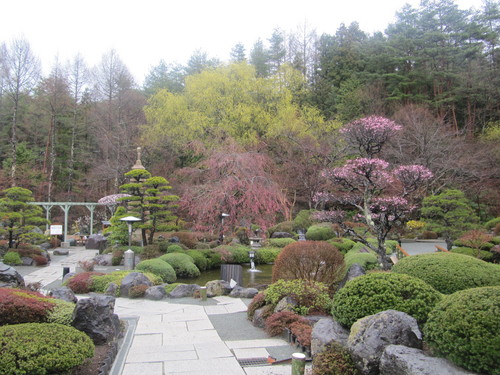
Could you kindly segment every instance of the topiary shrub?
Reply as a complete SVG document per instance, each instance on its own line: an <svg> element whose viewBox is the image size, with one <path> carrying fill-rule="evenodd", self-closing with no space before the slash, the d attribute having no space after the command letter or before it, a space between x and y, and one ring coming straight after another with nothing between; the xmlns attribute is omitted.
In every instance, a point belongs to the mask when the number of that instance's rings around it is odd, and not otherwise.
<svg viewBox="0 0 500 375"><path fill-rule="evenodd" d="M142 271L146 272L150 272L160 277L164 281L162 282L171 283L175 282L177 278L177 274L175 270L172 265L162 259L169 254L164 254L161 258L146 260L140 262L136 265L136 269ZM183 254L177 254L180 255L185 255Z"/></svg>
<svg viewBox="0 0 500 375"><path fill-rule="evenodd" d="M87 358L91 358L94 354L94 345L91 339L84 333L72 327L53 323L27 323L0 327L0 347L2 351L0 365L0 374L66 374L74 367L83 363Z"/></svg>
<svg viewBox="0 0 500 375"><path fill-rule="evenodd" d="M292 238L272 238L268 240L270 246L275 247L282 248L292 243L296 242L296 240Z"/></svg>
<svg viewBox="0 0 500 375"><path fill-rule="evenodd" d="M105 275L104 273L96 272L83 272L77 274L72 277L66 282L66 286L67 286L76 294L84 294L88 293L92 291L93 276Z"/></svg>
<svg viewBox="0 0 500 375"><path fill-rule="evenodd" d="M318 211L314 210L301 210L296 216L293 220L293 228L295 231L298 230L303 229L301 230L306 230L313 224L313 220L311 218L311 214Z"/></svg>
<svg viewBox="0 0 500 375"><path fill-rule="evenodd" d="M159 259L171 265L177 277L185 277L192 278L197 277L201 274L199 270L194 263L192 258L189 255L181 253L167 253L169 254L162 255Z"/></svg>
<svg viewBox="0 0 500 375"><path fill-rule="evenodd" d="M485 286L489 286L500 285L500 266L488 263L472 257L458 254L440 252L438 253L421 254L403 258L392 267L393 273L406 274L417 277L433 287L440 292L446 294L450 294L460 290Z"/></svg>
<svg viewBox="0 0 500 375"><path fill-rule="evenodd" d="M294 223L291 221L287 221L276 224L275 226L274 226L268 229L268 237L271 238L274 232L284 232L288 233L293 234L294 230Z"/></svg>
<svg viewBox="0 0 500 375"><path fill-rule="evenodd" d="M442 295L428 284L418 278L403 274L377 272L364 275L350 281L336 293L333 299L332 315L342 324L349 327L359 319L385 310L392 309L404 312L412 316L420 323L426 322L429 313L437 302L441 300Z"/></svg>
<svg viewBox="0 0 500 375"><path fill-rule="evenodd" d="M4 255L3 259L3 263L10 265L20 265L23 263L21 258L18 252L14 251L9 251Z"/></svg>
<svg viewBox="0 0 500 375"><path fill-rule="evenodd" d="M378 269L379 265L377 257L372 251L368 252L349 251L345 256L344 259L347 271L353 264L357 263L366 270L371 270Z"/></svg>
<svg viewBox="0 0 500 375"><path fill-rule="evenodd" d="M33 255L32 258L37 266L42 266L47 265L48 261L49 260L45 257L41 255Z"/></svg>
<svg viewBox="0 0 500 375"><path fill-rule="evenodd" d="M429 315L429 319L424 327L424 339L430 347L459 366L483 374L498 374L500 367L500 340L499 336L500 328L500 286L469 289L457 292L446 297L439 303Z"/></svg>
<svg viewBox="0 0 500 375"><path fill-rule="evenodd" d="M479 250L467 247L454 247L456 248L452 248L451 252L453 253L465 255L479 259L484 261L489 262L493 261L494 255L492 252L483 250Z"/></svg>
<svg viewBox="0 0 500 375"><path fill-rule="evenodd" d="M182 253L184 252L184 248L180 245L176 244L172 244L170 245L169 245L166 252L169 253L176 253L174 252Z"/></svg>
<svg viewBox="0 0 500 375"><path fill-rule="evenodd" d="M286 296L290 296L299 304L293 310L299 314L304 315L315 312L316 313L323 313L327 314L331 307L331 300L328 288L325 284L320 282L308 281L301 279L294 280L279 280L268 287L265 292L265 298L266 304L270 304L274 308L281 299Z"/></svg>
<svg viewBox="0 0 500 375"><path fill-rule="evenodd" d="M308 325L308 320L302 316L290 311L282 311L280 312L274 313L268 317L265 321L265 330L269 336L277 336L282 334L286 328L290 328L291 323L300 322Z"/></svg>
<svg viewBox="0 0 500 375"><path fill-rule="evenodd" d="M266 264L273 263L281 252L282 248L274 248L266 247L264 248L260 248L256 250L255 257L255 263L258 264Z"/></svg>
<svg viewBox="0 0 500 375"><path fill-rule="evenodd" d="M47 323L56 323L70 326L73 321L73 313L76 306L74 303L69 302L59 299L54 298L52 302L54 303L54 307L48 312L46 320Z"/></svg>
<svg viewBox="0 0 500 375"><path fill-rule="evenodd" d="M306 233L306 239L312 241L326 241L337 236L333 229L331 223L324 223L320 224L313 225L309 227Z"/></svg>
<svg viewBox="0 0 500 375"><path fill-rule="evenodd" d="M343 238L333 238L327 241L329 242L329 243L335 246L338 250L344 254L345 254L357 243L353 241L354 240Z"/></svg>
<svg viewBox="0 0 500 375"><path fill-rule="evenodd" d="M208 261L205 255L202 251L196 250L189 250L185 252L185 253L190 256L193 260L194 264L197 266L200 271L204 271L207 270L208 265Z"/></svg>
<svg viewBox="0 0 500 375"><path fill-rule="evenodd" d="M160 250L158 245L146 245L142 250L140 254L140 259L143 260L147 260L157 258L163 254Z"/></svg>
<svg viewBox="0 0 500 375"><path fill-rule="evenodd" d="M207 270L219 268L223 261L220 253L214 250L200 250L205 256L207 259Z"/></svg>
<svg viewBox="0 0 500 375"><path fill-rule="evenodd" d="M56 303L54 298L46 297L38 292L9 288L0 288L0 325L26 323L45 322L51 310L55 307Z"/></svg>
<svg viewBox="0 0 500 375"><path fill-rule="evenodd" d="M354 362L347 350L338 344L332 343L333 344L328 344L322 352L316 354L313 358L312 375L360 375L360 373L355 366Z"/></svg>
<svg viewBox="0 0 500 375"><path fill-rule="evenodd" d="M322 282L331 287L345 276L345 264L343 255L332 245L326 242L318 241L298 241L284 247L274 262L272 281L274 282L280 279L288 280L299 279Z"/></svg>

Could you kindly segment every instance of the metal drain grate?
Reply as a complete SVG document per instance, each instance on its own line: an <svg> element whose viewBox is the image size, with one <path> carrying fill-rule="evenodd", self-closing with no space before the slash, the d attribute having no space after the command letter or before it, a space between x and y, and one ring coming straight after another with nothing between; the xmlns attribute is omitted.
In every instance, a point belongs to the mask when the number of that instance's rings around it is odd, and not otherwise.
<svg viewBox="0 0 500 375"><path fill-rule="evenodd" d="M260 366L269 365L268 360L267 358L247 358L245 359L238 359L240 366L245 367L256 366Z"/></svg>

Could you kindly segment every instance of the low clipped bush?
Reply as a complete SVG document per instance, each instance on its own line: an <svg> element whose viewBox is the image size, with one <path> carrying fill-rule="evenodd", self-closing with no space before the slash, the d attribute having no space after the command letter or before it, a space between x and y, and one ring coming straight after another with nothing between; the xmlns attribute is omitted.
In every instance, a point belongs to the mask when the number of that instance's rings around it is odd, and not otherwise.
<svg viewBox="0 0 500 375"><path fill-rule="evenodd" d="M273 247L277 247L282 248L292 243L296 242L296 240L292 238L272 238L268 240L270 246Z"/></svg>
<svg viewBox="0 0 500 375"><path fill-rule="evenodd" d="M170 245L169 245L166 252L169 253L176 253L174 252L182 253L184 252L184 248L180 245L176 244L172 244Z"/></svg>
<svg viewBox="0 0 500 375"><path fill-rule="evenodd" d="M51 310L53 310L56 304L55 299L50 297L46 297L38 292L9 288L0 288L0 325L26 323L45 322Z"/></svg>
<svg viewBox="0 0 500 375"><path fill-rule="evenodd" d="M465 255L477 258L483 260L487 262L491 262L493 260L494 256L490 251L483 250L479 250L468 247L454 247L456 248L452 248L451 252L453 253Z"/></svg>
<svg viewBox="0 0 500 375"><path fill-rule="evenodd" d="M150 272L160 277L164 281L162 282L171 283L176 281L176 276L177 274L173 267L167 262L162 260L160 257L156 259L145 260L138 263L135 268L138 270L146 272ZM165 256L169 254L163 255Z"/></svg>
<svg viewBox="0 0 500 375"><path fill-rule="evenodd" d="M208 266L208 262L207 258L203 252L198 250L187 250L185 253L190 256L193 260L194 264L197 266L200 271L206 271Z"/></svg>
<svg viewBox="0 0 500 375"><path fill-rule="evenodd" d="M371 270L379 268L378 258L372 251L368 252L362 252L362 253L355 251L349 251L344 258L346 265L347 271L353 264L357 263L366 270Z"/></svg>
<svg viewBox="0 0 500 375"><path fill-rule="evenodd" d="M344 238L335 238L328 240L328 242L335 246L338 250L344 254L345 254L356 244L353 240Z"/></svg>
<svg viewBox="0 0 500 375"><path fill-rule="evenodd" d="M307 241L298 241L286 246L280 253L276 259L273 269L272 281L277 281L280 279L288 280L299 279L321 282L331 287L345 276L345 264L343 255L332 245L327 242L321 241Z"/></svg>
<svg viewBox="0 0 500 375"><path fill-rule="evenodd" d="M207 259L207 270L211 269L215 269L219 268L223 261L220 253L212 249L210 250L201 250Z"/></svg>
<svg viewBox="0 0 500 375"><path fill-rule="evenodd" d="M124 251L122 250L114 250L112 253L112 258L111 262L113 266L119 266L121 263L124 257Z"/></svg>
<svg viewBox="0 0 500 375"><path fill-rule="evenodd" d="M292 221L286 221L277 224L274 226L268 229L269 238L276 232L284 232L288 233L293 234L294 230L294 222Z"/></svg>
<svg viewBox="0 0 500 375"><path fill-rule="evenodd" d="M141 284L140 285L136 285L131 287L129 290L128 296L133 299L136 298L140 298L144 297L146 291L149 287L147 285Z"/></svg>
<svg viewBox="0 0 500 375"><path fill-rule="evenodd" d="M437 302L441 301L442 295L431 286L418 278L403 274L378 272L364 275L350 281L336 293L333 299L332 315L342 324L349 327L359 319L385 310L392 309L404 312L412 316L420 323L425 323L428 315Z"/></svg>
<svg viewBox="0 0 500 375"><path fill-rule="evenodd" d="M315 312L318 313L328 313L331 307L331 299L329 295L329 289L324 283L304 280L300 279L294 280L279 280L268 287L265 292L265 298L266 304L269 304L274 307L283 297L290 296L299 304L293 310L299 314L304 315Z"/></svg>
<svg viewBox="0 0 500 375"><path fill-rule="evenodd" d="M433 287L440 292L446 294L450 294L460 290L485 286L491 286L500 285L500 266L488 263L472 257L458 254L440 252L440 253L421 254L403 258L398 263L393 266L392 270L394 273L405 274L417 277Z"/></svg>
<svg viewBox="0 0 500 375"><path fill-rule="evenodd" d="M322 224L318 224L310 226L306 232L306 236L307 240L316 241L326 241L337 236L333 229L331 223L324 223Z"/></svg>
<svg viewBox="0 0 500 375"><path fill-rule="evenodd" d="M290 311L282 311L280 312L274 313L268 317L265 321L265 330L269 336L277 336L282 334L286 328L290 328L293 323L300 322L304 324L308 324L308 320L302 316Z"/></svg>
<svg viewBox="0 0 500 375"><path fill-rule="evenodd" d="M498 374L500 367L500 341L499 337L500 327L500 286L469 289L457 292L445 297L434 309L430 314L423 331L425 340L430 347L439 354L444 356L459 366L482 374Z"/></svg>
<svg viewBox="0 0 500 375"><path fill-rule="evenodd" d="M73 368L83 363L87 358L91 358L94 354L94 345L91 339L84 333L72 327L53 323L25 323L0 327L0 347L2 351L0 365L0 374L66 374Z"/></svg>
<svg viewBox="0 0 500 375"><path fill-rule="evenodd" d="M256 250L255 258L255 262L258 264L266 264L273 263L276 259L280 252L281 252L282 248L276 248L266 247L264 248L260 248Z"/></svg>
<svg viewBox="0 0 500 375"><path fill-rule="evenodd" d="M33 255L32 258L37 266L43 266L47 264L48 263L48 259L45 257L41 255Z"/></svg>
<svg viewBox="0 0 500 375"><path fill-rule="evenodd" d="M83 272L77 274L72 277L66 282L66 286L70 288L75 294L86 294L92 291L93 277L95 276L104 275L104 273L96 272Z"/></svg>
<svg viewBox="0 0 500 375"><path fill-rule="evenodd" d="M59 299L54 298L52 302L55 303L54 307L48 312L46 320L47 323L56 323L66 325L71 325L73 320L73 313L75 309L76 305L73 303Z"/></svg>
<svg viewBox="0 0 500 375"><path fill-rule="evenodd" d="M360 375L360 373L355 366L354 362L347 350L340 345L335 343L332 343L327 345L325 349L313 357L312 375Z"/></svg>
<svg viewBox="0 0 500 375"><path fill-rule="evenodd" d="M143 260L147 260L156 258L162 255L162 253L160 250L158 245L146 245L142 250L140 254L140 259Z"/></svg>
<svg viewBox="0 0 500 375"><path fill-rule="evenodd" d="M170 236L179 238L180 243L184 245L188 248L191 249L195 249L198 242L198 237L196 233L190 232L175 232L170 234L172 235Z"/></svg>
<svg viewBox="0 0 500 375"><path fill-rule="evenodd" d="M20 265L23 263L21 258L18 252L13 251L9 251L4 255L3 259L3 263L10 265Z"/></svg>
<svg viewBox="0 0 500 375"><path fill-rule="evenodd" d="M169 254L162 255L159 259L171 265L177 277L185 277L192 278L197 277L201 274L199 270L194 263L193 258L186 254L180 253L167 253ZM173 281L169 281L171 282L175 281L175 278Z"/></svg>
<svg viewBox="0 0 500 375"><path fill-rule="evenodd" d="M500 224L500 217L499 217L492 219L485 223L484 226L486 229L491 230L495 228L497 224Z"/></svg>
<svg viewBox="0 0 500 375"><path fill-rule="evenodd" d="M299 344L303 346L311 346L312 327L310 323L307 319L303 320L294 322L290 324L289 328L291 332L295 337Z"/></svg>

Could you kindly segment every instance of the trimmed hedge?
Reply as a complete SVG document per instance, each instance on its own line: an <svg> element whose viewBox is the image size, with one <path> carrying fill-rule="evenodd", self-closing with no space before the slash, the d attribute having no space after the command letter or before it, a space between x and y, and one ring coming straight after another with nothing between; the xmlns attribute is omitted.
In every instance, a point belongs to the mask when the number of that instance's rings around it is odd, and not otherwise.
<svg viewBox="0 0 500 375"><path fill-rule="evenodd" d="M282 248L292 243L296 242L296 240L292 238L272 238L268 240L270 246L273 247L277 247Z"/></svg>
<svg viewBox="0 0 500 375"><path fill-rule="evenodd" d="M456 247L451 250L452 253L460 254L469 256L489 262L493 260L494 254L489 251L483 250L479 250L479 258L477 258L477 253L478 253L477 249L475 249L468 247Z"/></svg>
<svg viewBox="0 0 500 375"><path fill-rule="evenodd" d="M379 268L378 260L376 255L372 252L364 253L353 251L349 251L344 258L346 265L346 269L349 270L352 265L356 263L362 266L366 270L371 270Z"/></svg>
<svg viewBox="0 0 500 375"><path fill-rule="evenodd" d="M84 333L72 327L53 323L25 323L0 327L0 346L1 350L0 373L16 375L21 374L39 375L48 374L64 374L74 367L83 363L87 358L91 358L94 354L94 345L91 339Z"/></svg>
<svg viewBox="0 0 500 375"><path fill-rule="evenodd" d="M316 224L318 225L313 225L309 227L306 233L306 239L313 241L327 241L337 236L333 229L331 224Z"/></svg>
<svg viewBox="0 0 500 375"><path fill-rule="evenodd" d="M500 223L500 217L499 217L492 219L485 223L484 226L486 228L490 230L494 228L496 225Z"/></svg>
<svg viewBox="0 0 500 375"><path fill-rule="evenodd" d="M76 305L74 303L54 298L53 302L55 303L54 308L48 312L47 319L46 318L47 323L56 323L70 326L73 321L73 313L75 309Z"/></svg>
<svg viewBox="0 0 500 375"><path fill-rule="evenodd" d="M255 258L255 262L258 264L264 264L273 263L281 252L282 248L271 248L267 247L265 248L260 248L256 250Z"/></svg>
<svg viewBox="0 0 500 375"><path fill-rule="evenodd" d="M55 298L45 296L37 292L30 291L11 288L0 288L0 325L27 323L46 322L49 314L56 306Z"/></svg>
<svg viewBox="0 0 500 375"><path fill-rule="evenodd" d="M169 264L173 269L178 277L198 277L201 273L194 263L193 258L186 254L180 253L169 253L160 257L159 259ZM172 281L166 281L171 282L175 281L175 279Z"/></svg>
<svg viewBox="0 0 500 375"><path fill-rule="evenodd" d="M176 272L172 266L167 262L162 260L162 258L158 258L152 259L142 261L137 264L135 268L138 270L146 272L150 272L160 277L164 281L162 282L171 283L176 281ZM191 259L189 256L185 255ZM169 254L163 255L165 256Z"/></svg>
<svg viewBox="0 0 500 375"><path fill-rule="evenodd" d="M185 253L190 256L193 260L194 264L197 266L200 271L206 271L208 266L208 262L207 258L203 252L199 250L187 250Z"/></svg>
<svg viewBox="0 0 500 375"><path fill-rule="evenodd" d="M10 265L20 265L23 263L21 258L18 252L13 251L9 251L4 255L3 259L3 263Z"/></svg>
<svg viewBox="0 0 500 375"><path fill-rule="evenodd" d="M401 311L413 316L420 324L425 322L429 313L442 296L439 292L418 278L403 274L379 272L363 275L350 281L336 293L333 299L332 315L342 324L348 327L361 318L390 309Z"/></svg>
<svg viewBox="0 0 500 375"><path fill-rule="evenodd" d="M405 274L417 277L430 285L440 292L446 294L450 294L460 290L485 286L489 286L500 285L500 266L488 263L473 257L459 254L447 253L437 253L421 254L403 258L391 268L393 273Z"/></svg>
<svg viewBox="0 0 500 375"><path fill-rule="evenodd" d="M356 242L350 239L344 238L334 238L327 241L333 245L338 248L338 250L345 254L356 244Z"/></svg>
<svg viewBox="0 0 500 375"><path fill-rule="evenodd" d="M499 374L500 364L500 286L469 289L457 292L444 298L429 315L429 319L424 327L424 338L430 347L456 364L469 370L481 373L492 374Z"/></svg>

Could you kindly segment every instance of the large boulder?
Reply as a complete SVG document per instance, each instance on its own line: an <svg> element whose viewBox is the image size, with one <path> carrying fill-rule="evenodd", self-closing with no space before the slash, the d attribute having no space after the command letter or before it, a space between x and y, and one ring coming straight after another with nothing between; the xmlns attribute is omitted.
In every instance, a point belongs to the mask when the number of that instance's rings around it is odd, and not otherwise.
<svg viewBox="0 0 500 375"><path fill-rule="evenodd" d="M272 312L270 308L270 305L267 305L255 310L254 313L252 321L253 326L260 328L265 328L265 321L266 319Z"/></svg>
<svg viewBox="0 0 500 375"><path fill-rule="evenodd" d="M229 295L232 289L229 283L229 282L222 280L214 280L206 283L207 293L207 297L213 297L225 295Z"/></svg>
<svg viewBox="0 0 500 375"><path fill-rule="evenodd" d="M32 266L34 264L34 260L30 257L24 256L22 258L21 256L22 264L20 265L25 266Z"/></svg>
<svg viewBox="0 0 500 375"><path fill-rule="evenodd" d="M102 252L107 246L107 238L103 236L98 234L94 234L94 235L89 236L87 240L86 241L85 248L88 249L95 249L100 251L98 252Z"/></svg>
<svg viewBox="0 0 500 375"><path fill-rule="evenodd" d="M275 313L284 311L295 312L294 308L298 306L298 303L293 297L289 296L285 296L277 303L274 309Z"/></svg>
<svg viewBox="0 0 500 375"><path fill-rule="evenodd" d="M468 372L456 366L446 359L433 357L427 355L421 350L400 345L388 345L385 349L380 359L380 372L385 375L472 375L473 373Z"/></svg>
<svg viewBox="0 0 500 375"><path fill-rule="evenodd" d="M137 272L131 272L125 276L122 280L120 287L120 296L127 297L129 296L129 290L133 287L139 285L145 285L149 287L153 285L151 282L144 274Z"/></svg>
<svg viewBox="0 0 500 375"><path fill-rule="evenodd" d="M158 285L157 286L153 286L147 289L145 292L144 298L150 300L160 300L164 298L167 294L163 285Z"/></svg>
<svg viewBox="0 0 500 375"><path fill-rule="evenodd" d="M339 283L339 289L343 287L347 282L355 278L363 275L366 273L364 269L360 264L356 263L354 263L349 269L343 280Z"/></svg>
<svg viewBox="0 0 500 375"><path fill-rule="evenodd" d="M12 267L1 262L0 263L0 287L24 287L25 283L23 277Z"/></svg>
<svg viewBox="0 0 500 375"><path fill-rule="evenodd" d="M69 255L69 249L62 248L58 248L54 250L53 253L54 256L65 256Z"/></svg>
<svg viewBox="0 0 500 375"><path fill-rule="evenodd" d="M239 298L252 298L256 295L258 294L258 290L255 288L245 288L238 285L236 285L232 290L229 295L230 297Z"/></svg>
<svg viewBox="0 0 500 375"><path fill-rule="evenodd" d="M118 291L119 291L119 287L116 283L110 282L112 283L109 283L106 289L104 294L110 296L116 296Z"/></svg>
<svg viewBox="0 0 500 375"><path fill-rule="evenodd" d="M51 290L49 294L53 297L59 299L69 302L76 303L78 299L77 298L71 289L65 286Z"/></svg>
<svg viewBox="0 0 500 375"><path fill-rule="evenodd" d="M96 265L101 266L112 266L112 254L102 254L95 256L93 259Z"/></svg>
<svg viewBox="0 0 500 375"><path fill-rule="evenodd" d="M379 364L380 358L386 346L393 344L406 346L420 349L422 346L422 335L418 327L416 319L405 313L394 310L387 310L358 320L352 325L350 333L347 343L347 347L352 356L357 368L365 375L374 375L379 373Z"/></svg>
<svg viewBox="0 0 500 375"><path fill-rule="evenodd" d="M72 325L77 329L86 333L93 341L97 345L104 344L113 340L120 335L120 322L118 316L114 314L115 298L110 296L97 295L87 298L78 300L73 316L73 321Z"/></svg>
<svg viewBox="0 0 500 375"><path fill-rule="evenodd" d="M200 289L200 286L196 284L182 284L177 286L169 293L166 295L170 298L178 298L189 297L193 297L194 293Z"/></svg>
<svg viewBox="0 0 500 375"><path fill-rule="evenodd" d="M334 319L330 317L328 318L324 318L318 321L313 327L311 338L311 351L313 356L318 353L324 350L327 345L333 342L337 343L343 347L346 347L349 334L349 330L341 325L341 324Z"/></svg>

